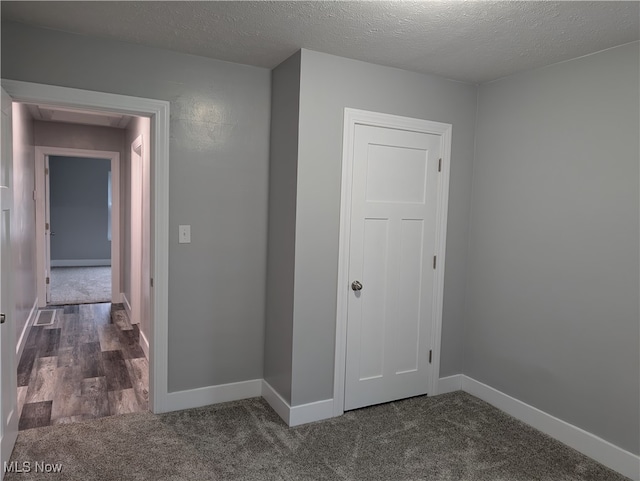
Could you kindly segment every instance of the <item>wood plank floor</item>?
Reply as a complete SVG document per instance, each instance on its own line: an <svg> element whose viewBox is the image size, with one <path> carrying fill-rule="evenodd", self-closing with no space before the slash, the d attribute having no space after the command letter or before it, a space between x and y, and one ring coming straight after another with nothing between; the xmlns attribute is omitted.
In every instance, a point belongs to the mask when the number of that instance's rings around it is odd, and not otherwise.
<svg viewBox="0 0 640 481"><path fill-rule="evenodd" d="M139 344L139 329L137 324L131 325L122 305L104 303L61 306L57 308L55 322L49 326L33 326L31 330L18 366L18 391L19 429L23 430L31 428L132 412L148 410L148 362Z"/></svg>

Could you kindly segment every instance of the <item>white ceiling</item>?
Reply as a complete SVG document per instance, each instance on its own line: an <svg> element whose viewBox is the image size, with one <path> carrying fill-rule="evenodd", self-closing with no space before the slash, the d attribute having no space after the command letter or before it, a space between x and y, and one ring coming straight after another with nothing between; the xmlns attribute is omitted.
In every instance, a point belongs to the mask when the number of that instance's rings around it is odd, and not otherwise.
<svg viewBox="0 0 640 481"><path fill-rule="evenodd" d="M304 48L375 63L477 83L489 81L521 71L547 65L637 40L640 36L640 2L514 1L444 1L396 1L338 2L334 1L254 2L162 2L150 1L102 2L21 2L1 1L2 19L94 36L110 38L240 63L272 68L299 49Z"/></svg>

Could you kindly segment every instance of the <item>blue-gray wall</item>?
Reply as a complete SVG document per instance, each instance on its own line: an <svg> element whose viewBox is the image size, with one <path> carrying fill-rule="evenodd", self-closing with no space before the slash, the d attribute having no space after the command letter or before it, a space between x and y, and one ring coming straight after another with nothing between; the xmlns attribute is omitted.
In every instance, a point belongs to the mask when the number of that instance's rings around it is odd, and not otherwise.
<svg viewBox="0 0 640 481"><path fill-rule="evenodd" d="M639 49L638 42L480 86L479 100L464 344L464 373L499 390L599 436L631 452L639 453L640 360L639 265L639 89Z"/></svg>
<svg viewBox="0 0 640 481"><path fill-rule="evenodd" d="M52 265L64 265L63 261L74 260L103 261L111 258L111 242L108 236L108 230L110 219L108 213L108 181L111 169L111 161L107 159L49 156L49 179L50 221L52 234L50 241ZM105 265L99 262L95 265Z"/></svg>

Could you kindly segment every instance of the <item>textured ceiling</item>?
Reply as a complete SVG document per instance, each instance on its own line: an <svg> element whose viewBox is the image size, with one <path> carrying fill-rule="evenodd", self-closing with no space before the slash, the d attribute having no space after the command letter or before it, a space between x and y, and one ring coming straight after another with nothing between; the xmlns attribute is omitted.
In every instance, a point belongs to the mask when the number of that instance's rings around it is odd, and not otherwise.
<svg viewBox="0 0 640 481"><path fill-rule="evenodd" d="M94 36L110 38L240 63L272 68L300 48L305 48L375 63L477 83L493 80L517 72L573 58L640 39L640 2L509 1L337 2L332 1L256 2L92 2L1 2L2 19Z"/></svg>

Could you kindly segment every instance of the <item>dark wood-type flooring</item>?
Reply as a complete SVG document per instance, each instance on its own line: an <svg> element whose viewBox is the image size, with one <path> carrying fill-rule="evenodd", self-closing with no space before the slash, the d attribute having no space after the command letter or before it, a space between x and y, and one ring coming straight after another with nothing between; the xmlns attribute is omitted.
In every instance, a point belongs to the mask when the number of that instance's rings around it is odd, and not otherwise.
<svg viewBox="0 0 640 481"><path fill-rule="evenodd" d="M19 426L20 430L60 423L64 423L125 413L148 410L148 362L139 343L139 327L131 324L121 304L103 304L65 305L57 308L55 322L50 326L33 326L31 330L18 366L18 392Z"/></svg>

